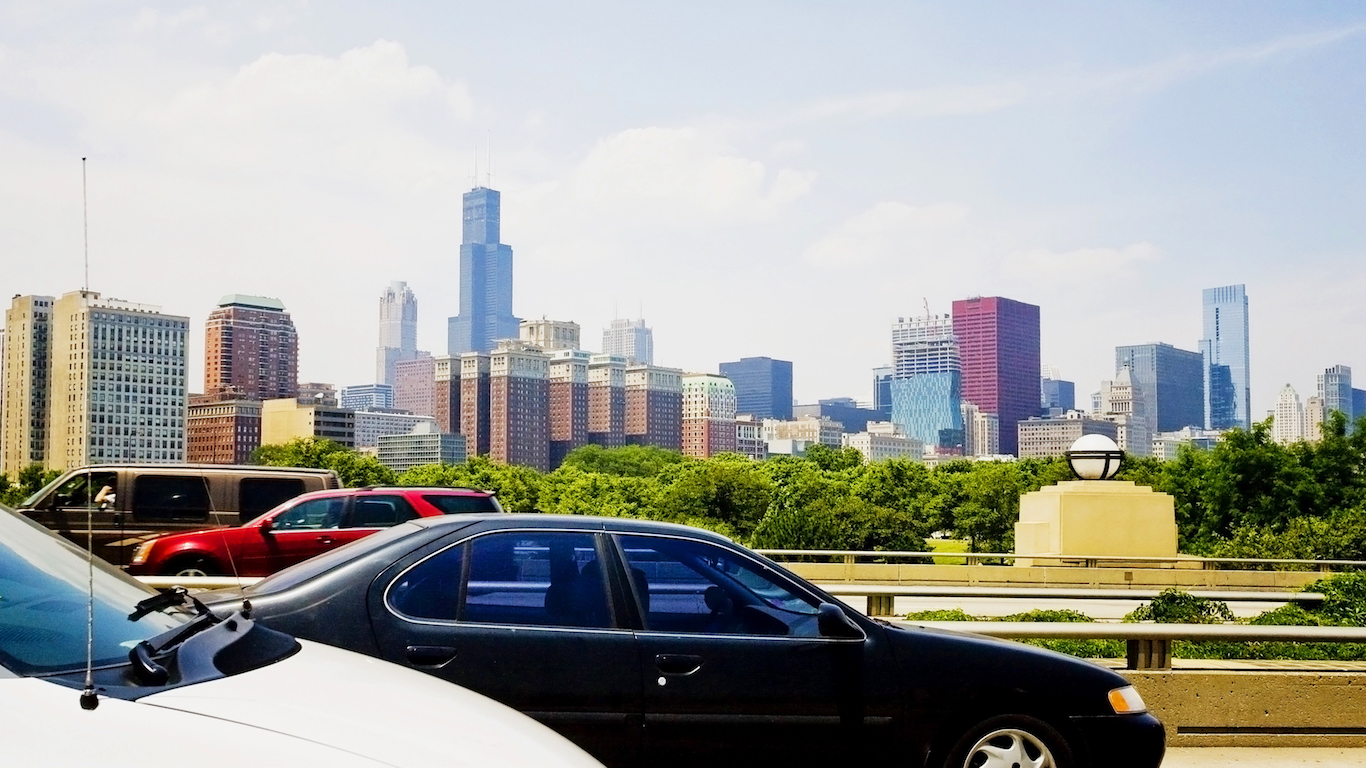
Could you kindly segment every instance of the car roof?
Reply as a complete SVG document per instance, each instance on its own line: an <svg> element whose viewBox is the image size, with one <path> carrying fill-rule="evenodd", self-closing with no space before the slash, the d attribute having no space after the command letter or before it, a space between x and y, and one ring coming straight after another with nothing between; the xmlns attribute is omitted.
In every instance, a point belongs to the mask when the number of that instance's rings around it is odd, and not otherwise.
<svg viewBox="0 0 1366 768"><path fill-rule="evenodd" d="M496 496L494 492L471 488L457 487L395 486L368 486L356 488L339 488L311 491L294 497L290 501L305 499L322 498L340 496L357 495L369 493L414 493L435 494L459 496Z"/></svg>
<svg viewBox="0 0 1366 768"><path fill-rule="evenodd" d="M405 523L431 529L446 527L469 527L482 526L501 529L519 528L534 529L544 529L548 528L603 531L625 533L644 533L682 535L722 542L733 543L727 537L709 530L680 524L621 517L606 517L536 513L468 513L457 516L428 517L411 520Z"/></svg>

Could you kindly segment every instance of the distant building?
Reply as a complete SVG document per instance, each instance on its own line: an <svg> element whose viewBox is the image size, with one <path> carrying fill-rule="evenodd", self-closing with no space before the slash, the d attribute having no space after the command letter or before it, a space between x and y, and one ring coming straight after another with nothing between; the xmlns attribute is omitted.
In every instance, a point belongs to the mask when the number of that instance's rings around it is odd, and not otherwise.
<svg viewBox="0 0 1366 768"><path fill-rule="evenodd" d="M920 441L907 437L891 422L873 422L865 432L842 435L842 445L859 451L867 462L872 462L899 459L923 462L924 446Z"/></svg>
<svg viewBox="0 0 1366 768"><path fill-rule="evenodd" d="M345 387L340 392L340 403L342 407L358 410L373 409L394 409L394 391L392 386L387 384L365 384Z"/></svg>
<svg viewBox="0 0 1366 768"><path fill-rule="evenodd" d="M186 462L197 464L248 464L254 450L261 445L262 434L261 401L200 395L191 398L186 419Z"/></svg>
<svg viewBox="0 0 1366 768"><path fill-rule="evenodd" d="M91 290L66 293L53 304L50 321L46 467L52 469L73 468L89 464L117 462L184 463L187 404L186 377L188 318L161 314L160 307L104 298Z"/></svg>
<svg viewBox="0 0 1366 768"><path fill-rule="evenodd" d="M465 440L463 435L440 432L432 422L415 424L410 433L385 435L379 438L377 455L380 462L395 472L403 472L416 467L434 464L458 464L466 462Z"/></svg>
<svg viewBox="0 0 1366 768"><path fill-rule="evenodd" d="M465 436L467 455L488 455L490 451L491 409L490 388L490 359L488 353L468 352L460 355L460 433Z"/></svg>
<svg viewBox="0 0 1366 768"><path fill-rule="evenodd" d="M1204 424L1207 429L1223 430L1233 427L1250 428L1250 373L1248 303L1244 284L1204 289L1202 296L1204 337L1199 344L1203 358Z"/></svg>
<svg viewBox="0 0 1366 768"><path fill-rule="evenodd" d="M549 356L536 347L514 339L500 341L495 349L489 353L489 457L498 462L526 466L544 472L549 471Z"/></svg>
<svg viewBox="0 0 1366 768"><path fill-rule="evenodd" d="M831 448L840 448L842 444L843 425L839 422L821 417L805 417L787 421L766 418L762 422L763 439L767 442L786 439L818 442Z"/></svg>
<svg viewBox="0 0 1366 768"><path fill-rule="evenodd" d="M879 410L861 407L851 398L832 398L819 400L816 405L793 405L793 418L811 417L828 418L840 423L845 432L854 433L866 431L868 423L889 420L883 417Z"/></svg>
<svg viewBox="0 0 1366 768"><path fill-rule="evenodd" d="M625 429L627 444L648 445L677 451L682 449L682 388L683 372L679 369L643 364L632 364L625 369L626 416Z"/></svg>
<svg viewBox="0 0 1366 768"><path fill-rule="evenodd" d="M766 459L768 454L767 447L764 437L763 422L751 414L741 414L736 417L736 452L756 461L762 461Z"/></svg>
<svg viewBox="0 0 1366 768"><path fill-rule="evenodd" d="M561 349L551 353L548 370L550 462L552 469L561 465L569 453L578 448L588 444L589 414L589 393L588 372L593 353L575 349Z"/></svg>
<svg viewBox="0 0 1366 768"><path fill-rule="evenodd" d="M1041 408L1044 413L1048 414L1056 410L1060 413L1076 409L1075 396L1075 386L1073 382L1044 377L1041 381Z"/></svg>
<svg viewBox="0 0 1366 768"><path fill-rule="evenodd" d="M366 448L378 446L381 437L389 435L399 435L408 434L419 424L436 424L434 417L393 410L358 410L353 413L355 448Z"/></svg>
<svg viewBox="0 0 1366 768"><path fill-rule="evenodd" d="M1317 393L1322 403L1326 417L1334 412L1342 412L1349 424L1355 419L1351 368L1344 365L1334 365L1317 376Z"/></svg>
<svg viewBox="0 0 1366 768"><path fill-rule="evenodd" d="M477 187L463 196L463 222L459 264L459 314L448 321L448 353L453 356L471 352L486 353L492 351L499 340L518 338L520 319L512 315L513 297L513 252L510 246L501 243L501 194L497 191L482 187Z"/></svg>
<svg viewBox="0 0 1366 768"><path fill-rule="evenodd" d="M416 357L396 363L394 370L394 408L425 416L432 416L435 411L435 359L425 353L420 353Z"/></svg>
<svg viewBox="0 0 1366 768"><path fill-rule="evenodd" d="M1121 368L1115 380L1102 382L1099 417L1117 424L1117 432L1114 438L1121 449L1133 456L1148 456L1151 449L1152 432L1148 428L1149 421L1146 414L1146 403L1139 390L1133 383L1128 367Z"/></svg>
<svg viewBox="0 0 1366 768"><path fill-rule="evenodd" d="M55 298L48 296L16 296L6 314L3 392L0 407L0 436L1 454L0 470L13 479L28 465L45 463L48 437L48 401L51 348L51 320Z"/></svg>
<svg viewBox="0 0 1366 768"><path fill-rule="evenodd" d="M636 320L622 319L614 319L608 328L604 329L602 347L604 354L625 358L630 363L635 364L654 365L652 329L645 325L645 320L641 318Z"/></svg>
<svg viewBox="0 0 1366 768"><path fill-rule="evenodd" d="M982 412L976 405L964 401L961 407L964 429L963 456L996 456L1001 454L999 437L1000 433L999 417L995 414Z"/></svg>
<svg viewBox="0 0 1366 768"><path fill-rule="evenodd" d="M1128 368L1136 394L1142 401L1146 428L1149 434L1174 431L1189 426L1200 427L1204 425L1203 354L1179 349L1164 343L1116 346L1116 371Z"/></svg>
<svg viewBox="0 0 1366 768"><path fill-rule="evenodd" d="M405 282L395 280L382 292L379 302L379 342L377 348L376 382L382 384L394 385L394 367L397 363L417 356L416 336L417 305L414 295Z"/></svg>
<svg viewBox="0 0 1366 768"><path fill-rule="evenodd" d="M626 398L625 381L627 360L622 357L604 354L591 355L588 371L588 442L607 448L614 448L626 445Z"/></svg>
<svg viewBox="0 0 1366 768"><path fill-rule="evenodd" d="M1291 385L1287 383L1279 394L1273 417L1272 430L1273 438L1276 442L1287 445L1306 440L1304 409L1297 393Z"/></svg>
<svg viewBox="0 0 1366 768"><path fill-rule="evenodd" d="M977 405L983 413L995 414L999 417L1001 452L1013 455L1017 453L1015 423L1039 413L1040 353L1040 310L1038 306L1002 297L974 297L953 302L953 333L956 337L961 356L962 398Z"/></svg>
<svg viewBox="0 0 1366 768"><path fill-rule="evenodd" d="M298 336L293 322L279 299L233 294L223 297L205 322L205 394L210 396L226 393L253 400L296 397L298 389L297 372Z"/></svg>
<svg viewBox="0 0 1366 768"><path fill-rule="evenodd" d="M554 321L543 318L539 320L522 320L519 327L520 339L548 352L558 350L580 350L580 325L571 321Z"/></svg>
<svg viewBox="0 0 1366 768"><path fill-rule="evenodd" d="M890 364L873 368L873 401L872 406L880 415L882 421L892 421L892 390L893 368Z"/></svg>
<svg viewBox="0 0 1366 768"><path fill-rule="evenodd" d="M1322 427L1326 414L1322 398L1317 395L1306 398L1303 411L1302 425L1304 440L1308 442L1316 442L1322 439Z"/></svg>
<svg viewBox="0 0 1366 768"><path fill-rule="evenodd" d="M355 449L355 412L333 404L322 404L322 398L306 399L302 397L264 400L261 407L261 439L263 445L276 445L288 443L297 438L315 438L331 440L348 449Z"/></svg>
<svg viewBox="0 0 1366 768"><path fill-rule="evenodd" d="M734 361L720 363L720 375L730 380L735 386L738 412L752 414L759 418L789 420L793 413L793 370L791 361L777 360L767 357L750 357Z"/></svg>
<svg viewBox="0 0 1366 768"><path fill-rule="evenodd" d="M461 413L460 357L448 355L433 356L433 377L432 414L440 431L447 433L460 433Z"/></svg>
<svg viewBox="0 0 1366 768"><path fill-rule="evenodd" d="M1205 430L1192 427L1186 427L1181 430L1157 433L1153 438L1150 453L1152 457L1164 460L1175 459L1182 445L1204 450L1212 449L1222 439L1223 433L1216 430Z"/></svg>
<svg viewBox="0 0 1366 768"><path fill-rule="evenodd" d="M735 387L728 378L710 374L685 374L682 379L682 450L685 455L704 458L723 452L732 452L736 450L735 440L736 436L735 423L737 415Z"/></svg>
<svg viewBox="0 0 1366 768"><path fill-rule="evenodd" d="M811 446L818 443L814 441L795 439L776 439L766 443L766 453L770 456L783 456L804 457Z"/></svg>
<svg viewBox="0 0 1366 768"><path fill-rule="evenodd" d="M944 315L909 319L899 318L892 328L893 378L890 383L892 404L891 420L908 436L919 440L928 447L961 453L964 428L961 415L962 387L961 361L952 316Z"/></svg>
<svg viewBox="0 0 1366 768"><path fill-rule="evenodd" d="M297 397L299 401L318 405L335 406L339 405L338 389L332 384L316 382L304 382L299 384L299 391Z"/></svg>
<svg viewBox="0 0 1366 768"><path fill-rule="evenodd" d="M1118 442L1119 427L1113 422L1090 417L1074 411L1061 418L1033 418L1020 422L1017 427L1020 458L1036 457L1047 458L1063 456L1075 441L1085 434L1100 434Z"/></svg>

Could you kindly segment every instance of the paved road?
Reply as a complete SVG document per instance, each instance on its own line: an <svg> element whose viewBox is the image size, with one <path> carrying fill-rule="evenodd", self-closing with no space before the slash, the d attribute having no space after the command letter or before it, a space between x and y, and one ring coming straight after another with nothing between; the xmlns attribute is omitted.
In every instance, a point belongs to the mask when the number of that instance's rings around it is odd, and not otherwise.
<svg viewBox="0 0 1366 768"><path fill-rule="evenodd" d="M1366 748L1222 748L1169 748L1161 768L1248 768L1255 766L1262 768L1359 768L1366 765Z"/></svg>

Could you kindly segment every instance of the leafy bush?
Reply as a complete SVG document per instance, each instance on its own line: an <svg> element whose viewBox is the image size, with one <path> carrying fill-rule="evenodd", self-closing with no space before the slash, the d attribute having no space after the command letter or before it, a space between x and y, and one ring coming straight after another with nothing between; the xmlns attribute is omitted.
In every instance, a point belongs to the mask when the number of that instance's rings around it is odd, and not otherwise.
<svg viewBox="0 0 1366 768"><path fill-rule="evenodd" d="M906 618L913 621L977 621L982 619L968 614L960 608L929 610L907 613Z"/></svg>
<svg viewBox="0 0 1366 768"><path fill-rule="evenodd" d="M1125 622L1153 621L1161 623L1211 624L1234 621L1234 616L1225 602L1194 596L1178 588L1168 588L1160 593L1153 601L1136 609L1126 616Z"/></svg>

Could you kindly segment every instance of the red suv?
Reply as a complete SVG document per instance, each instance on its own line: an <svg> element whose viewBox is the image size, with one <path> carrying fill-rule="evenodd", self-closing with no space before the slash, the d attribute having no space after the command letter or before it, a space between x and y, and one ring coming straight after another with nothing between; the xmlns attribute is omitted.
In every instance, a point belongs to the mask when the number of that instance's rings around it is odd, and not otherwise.
<svg viewBox="0 0 1366 768"><path fill-rule="evenodd" d="M320 491L299 495L240 527L220 528L160 536L140 544L128 568L129 574L192 576L219 575L263 576L412 518L450 514L504 511L491 492L462 488L371 487Z"/></svg>

